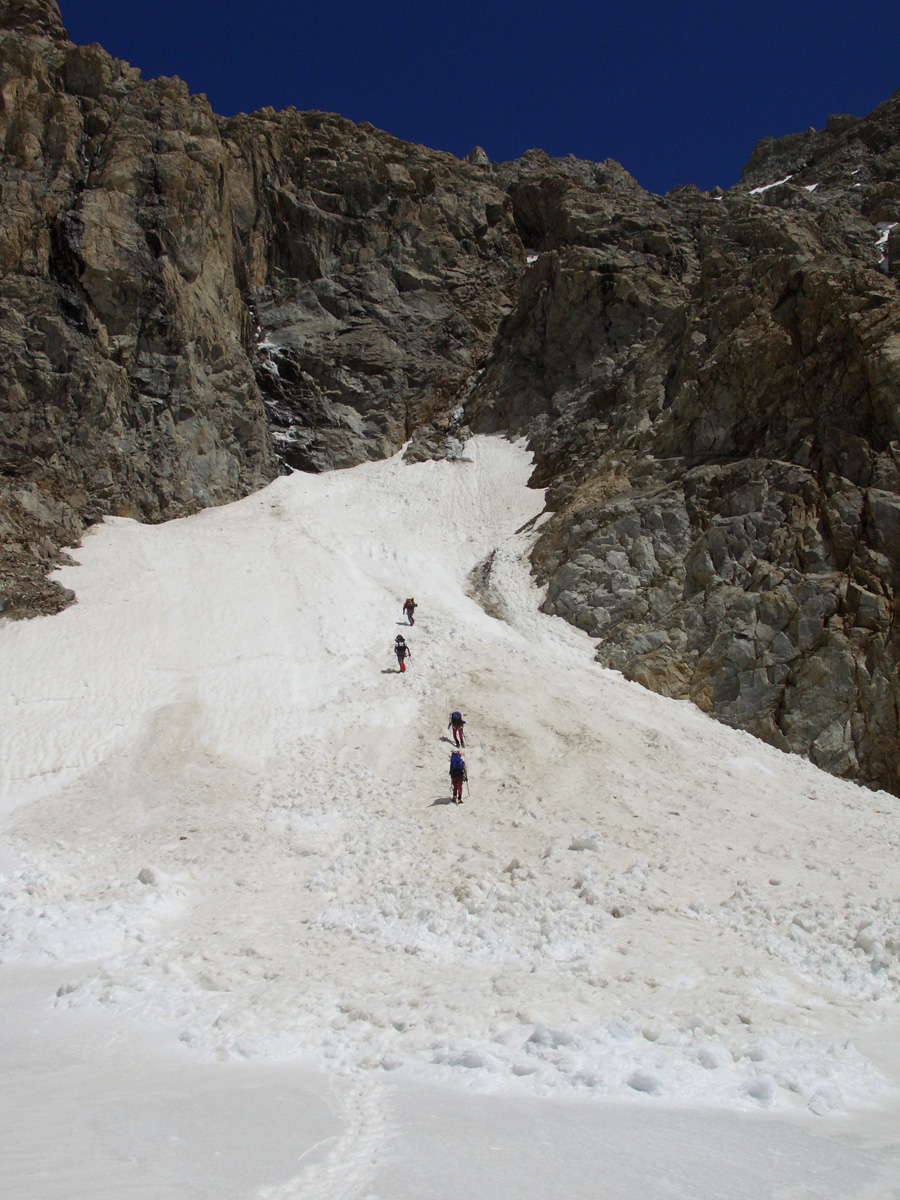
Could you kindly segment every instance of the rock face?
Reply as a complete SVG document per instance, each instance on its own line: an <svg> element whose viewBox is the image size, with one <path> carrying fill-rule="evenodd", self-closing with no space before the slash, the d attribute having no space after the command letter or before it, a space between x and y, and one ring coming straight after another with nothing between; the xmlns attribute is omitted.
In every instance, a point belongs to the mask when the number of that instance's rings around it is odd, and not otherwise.
<svg viewBox="0 0 900 1200"><path fill-rule="evenodd" d="M52 611L71 601L45 574L88 523L110 512L157 522L244 495L286 467L327 470L406 449L410 459L457 454L470 428L528 436L551 513L533 552L547 591L545 606L598 637L599 661L842 775L899 792L900 410L900 92L867 117L832 116L824 129L758 143L741 182L727 193L681 188L663 197L645 193L622 167L530 152L517 162L493 165L478 147L463 162L330 114L268 111L222 119L175 78L150 81L97 46L72 46L54 0L0 0L0 609L10 616Z"/></svg>
<svg viewBox="0 0 900 1200"><path fill-rule="evenodd" d="M16 31L35 36L48 37L66 42L67 36L58 7L53 0L6 0L0 11L0 30Z"/></svg>
<svg viewBox="0 0 900 1200"><path fill-rule="evenodd" d="M421 427L421 453L439 451L454 420L455 396L486 354L525 262L506 196L481 162L465 163L327 114L263 111L222 121L178 79L141 80L139 73L95 46L70 45L54 0L0 0L0 456L4 480L0 498L0 610L14 616L54 610L71 599L44 578L62 546L76 542L85 524L108 512L159 521L239 497L271 480L283 463L316 471L392 454Z"/></svg>
<svg viewBox="0 0 900 1200"><path fill-rule="evenodd" d="M40 567L54 563L59 545L76 541L84 525L107 511L153 521L176 516L244 494L272 478L277 469L259 390L246 353L253 335L241 286L240 262L225 181L226 154L210 107L176 79L141 82L140 75L96 46L74 47L67 41L53 0L0 2L0 144L2 151L0 230L0 450L4 479L0 508L4 550L0 568L1 606L11 613L53 610L69 599L42 578Z"/></svg>
<svg viewBox="0 0 900 1200"><path fill-rule="evenodd" d="M663 694L691 699L715 716L815 761L830 771L900 792L898 588L900 584L900 307L894 227L900 220L900 92L866 119L833 117L825 130L759 144L740 184L723 196L684 188L661 198L641 192L611 166L594 170L532 158L507 169L516 222L535 251L516 308L505 321L468 413L474 427L528 434L538 455L534 483L548 486L552 517L535 547L534 562L548 588L545 607L600 638L597 659Z"/></svg>
<svg viewBox="0 0 900 1200"><path fill-rule="evenodd" d="M307 470L341 467L392 454L419 429L426 438L436 417L445 429L462 388L486 357L501 317L511 309L510 295L524 267L524 254L510 216L509 200L484 167L400 141L365 124L359 126L330 114L289 111L241 116L221 124L227 156L226 180L247 273L247 293L257 324L257 378L268 407L277 446L287 465Z"/></svg>

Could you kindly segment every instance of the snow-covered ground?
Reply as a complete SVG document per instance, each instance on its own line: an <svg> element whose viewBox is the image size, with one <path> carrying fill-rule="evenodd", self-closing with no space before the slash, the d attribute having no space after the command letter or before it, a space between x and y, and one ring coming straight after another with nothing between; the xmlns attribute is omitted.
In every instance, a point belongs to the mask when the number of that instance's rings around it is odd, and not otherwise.
<svg viewBox="0 0 900 1200"><path fill-rule="evenodd" d="M294 475L239 503L155 528L116 518L90 531L61 579L80 603L54 618L1 625L0 930L0 1149L10 1200L68 1200L102 1196L365 1200L543 1197L899 1197L900 804L891 796L853 787L597 667L588 637L542 614L524 562L543 495L527 489L529 455L499 438L469 442L466 461L405 465L398 459L322 476ZM447 714L457 707L466 715L471 794L462 807L449 804ZM390 646L402 629L413 650L409 671L400 676ZM399 624L405 595L420 602L414 629Z"/></svg>

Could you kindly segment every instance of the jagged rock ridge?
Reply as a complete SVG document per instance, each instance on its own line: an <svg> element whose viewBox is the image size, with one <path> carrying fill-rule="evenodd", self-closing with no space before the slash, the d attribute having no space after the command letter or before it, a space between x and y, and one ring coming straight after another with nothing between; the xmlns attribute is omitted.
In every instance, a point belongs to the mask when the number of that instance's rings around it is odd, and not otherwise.
<svg viewBox="0 0 900 1200"><path fill-rule="evenodd" d="M900 263L900 93L866 117L832 116L824 129L759 143L739 184L726 193L684 188L662 197L645 193L618 164L549 159L540 150L493 167L480 150L463 162L330 114L264 111L223 120L178 80L148 80L98 47L71 46L53 0L0 0L0 341L2 592L7 613L45 612L67 602L44 573L89 522L110 511L158 521L247 493L287 465L320 471L391 453L411 438L410 457L454 453L468 427L528 435L553 515L535 547L535 566L548 587L546 606L599 637L598 660L841 774L900 792L897 600L900 535L900 319L895 273Z"/></svg>

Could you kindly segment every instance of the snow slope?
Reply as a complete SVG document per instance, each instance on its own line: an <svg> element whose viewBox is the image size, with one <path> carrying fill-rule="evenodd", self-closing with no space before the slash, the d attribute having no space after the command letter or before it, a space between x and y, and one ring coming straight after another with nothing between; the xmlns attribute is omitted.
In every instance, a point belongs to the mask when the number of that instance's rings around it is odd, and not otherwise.
<svg viewBox="0 0 900 1200"><path fill-rule="evenodd" d="M343 1080L334 1139L287 1182L259 1183L258 1197L374 1195L375 1168L340 1178L327 1166L399 1137L382 1101L387 1089L407 1131L422 1120L419 1099L467 1114L502 1142L500 1111L542 1121L578 1100L576 1126L612 1099L643 1115L695 1108L782 1114L782 1123L894 1105L892 1070L900 978L900 822L895 798L853 787L596 667L588 637L541 613L524 561L543 494L526 489L529 455L499 438L469 442L466 461L404 465L399 458L321 477L296 474L239 503L155 528L116 518L91 531L60 580L77 591L80 604L53 618L0 625L3 857L0 861L0 977L11 981L10 1014L53 996L52 1022L97 1019L157 1030L218 1070L329 1066ZM457 707L466 715L471 796L460 809L449 801L447 714ZM413 651L409 672L398 674L390 645L403 628ZM399 624L406 594L420 602L414 629ZM422 1194L395 1174L389 1196ZM838 1170L834 1189L808 1195L851 1195ZM804 1179L819 1157L802 1152Z"/></svg>

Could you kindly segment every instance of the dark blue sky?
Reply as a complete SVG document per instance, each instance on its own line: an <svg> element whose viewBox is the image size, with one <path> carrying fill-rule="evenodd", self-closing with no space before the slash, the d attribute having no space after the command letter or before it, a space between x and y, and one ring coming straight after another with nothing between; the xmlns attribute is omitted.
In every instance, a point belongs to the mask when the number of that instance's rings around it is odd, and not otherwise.
<svg viewBox="0 0 900 1200"><path fill-rule="evenodd" d="M759 138L823 125L830 112L866 113L900 87L900 44L897 0L682 0L254 0L59 0L70 38L79 44L94 41L143 70L145 77L178 74L222 115L270 105L336 111L356 121L366 120L400 137L462 156L479 143L495 161L516 157L531 147L593 159L616 158L647 188L660 192L681 183L730 186Z"/></svg>

